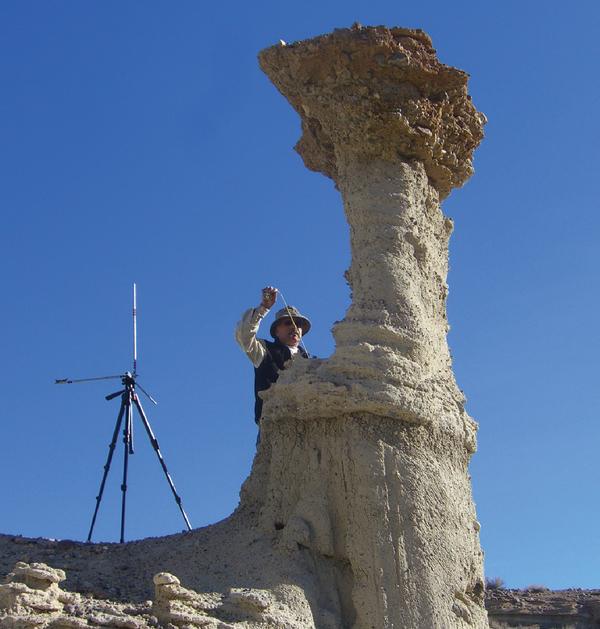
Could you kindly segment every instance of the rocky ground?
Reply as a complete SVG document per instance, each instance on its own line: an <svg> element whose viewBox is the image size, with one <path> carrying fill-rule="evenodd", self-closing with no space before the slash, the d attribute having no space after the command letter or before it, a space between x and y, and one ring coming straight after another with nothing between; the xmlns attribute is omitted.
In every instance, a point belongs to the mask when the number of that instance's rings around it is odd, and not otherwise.
<svg viewBox="0 0 600 629"><path fill-rule="evenodd" d="M50 627L56 629L81 629L93 627L106 627L118 629L142 629L151 627L182 628L233 629L237 627L282 627L299 628L303 626L281 611L272 594L267 591L231 588L226 594L200 593L182 587L178 578L166 572L156 574L153 578L154 592L153 599L138 603L124 603L87 596L65 590L59 586L66 578L65 572L42 563L17 562L0 587L0 627L4 629L17 629Z"/></svg>
<svg viewBox="0 0 600 629"><path fill-rule="evenodd" d="M156 573L149 583L140 583L133 574L140 574L135 569L120 583L129 582L129 588L107 586L105 590L84 580L98 569L102 572L103 556L111 545L84 545L79 543L1 536L0 547L4 552L0 555L3 563L25 555L47 556L48 560L70 565L72 574L68 581L64 570L39 562L16 561L0 586L0 629L25 629L29 628L78 629L108 627L117 629L143 629L153 627L192 629L199 627L210 629L263 628L290 629L314 626L312 622L291 616L288 609L271 591L252 588L228 588L221 593L196 591L182 586L178 577L167 572ZM487 589L486 604L492 629L591 629L600 627L600 590L573 589L554 591L532 586L529 590ZM122 594L126 591L138 600L128 602ZM72 589L77 582L79 591L65 588L70 581ZM85 547L89 553L80 553Z"/></svg>

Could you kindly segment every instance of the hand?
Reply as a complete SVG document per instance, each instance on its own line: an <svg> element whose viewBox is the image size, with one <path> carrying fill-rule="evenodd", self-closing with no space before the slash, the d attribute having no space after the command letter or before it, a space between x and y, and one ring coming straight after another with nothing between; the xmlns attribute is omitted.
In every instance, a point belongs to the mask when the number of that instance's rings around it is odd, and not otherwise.
<svg viewBox="0 0 600 629"><path fill-rule="evenodd" d="M272 286L268 286L262 289L262 298L261 305L265 308L270 309L274 304L277 298L278 289Z"/></svg>

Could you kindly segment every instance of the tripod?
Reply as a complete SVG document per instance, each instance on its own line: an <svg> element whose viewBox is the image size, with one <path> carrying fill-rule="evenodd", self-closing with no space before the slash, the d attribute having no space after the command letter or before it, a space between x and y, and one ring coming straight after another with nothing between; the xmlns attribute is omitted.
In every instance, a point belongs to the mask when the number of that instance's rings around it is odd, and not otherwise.
<svg viewBox="0 0 600 629"><path fill-rule="evenodd" d="M182 501L176 490L160 450L159 445L137 395L135 389L140 389L154 404L158 403L141 386L137 380L137 297L136 284L133 283L133 371L124 374L80 379L56 379L55 384L69 384L114 379L120 379L125 388L106 396L106 400L111 400L121 395L121 403L107 458L92 520L87 539L90 543L103 494L106 481L110 468L119 432L124 419L123 437L124 449L124 464L121 488L122 494L120 543L124 542L127 482L129 458L134 453L133 442L133 406L137 409L153 448L157 455L168 483L184 519L188 530L192 528L182 505Z"/></svg>
<svg viewBox="0 0 600 629"><path fill-rule="evenodd" d="M139 399L135 391L136 383L135 375L128 372L121 376L124 389L105 396L108 401L121 395L121 403L116 422L98 494L96 498L96 505L87 539L90 542L103 494L106 481L108 475L121 425L124 419L123 438L124 449L123 470L121 489L122 495L121 516L120 543L124 543L127 485L129 455L134 455L133 440L133 405L137 409L152 446L157 455L168 483L189 531L192 527L182 505L182 500L177 492L160 450L158 441L155 436ZM138 388L148 396L151 401L155 402L149 394L137 384Z"/></svg>

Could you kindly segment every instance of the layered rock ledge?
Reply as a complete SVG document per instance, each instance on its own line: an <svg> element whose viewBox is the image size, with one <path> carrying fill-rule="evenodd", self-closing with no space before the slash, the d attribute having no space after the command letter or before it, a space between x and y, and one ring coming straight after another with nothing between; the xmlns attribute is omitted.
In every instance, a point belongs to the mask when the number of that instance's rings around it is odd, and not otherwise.
<svg viewBox="0 0 600 629"><path fill-rule="evenodd" d="M538 586L533 586L525 590L496 589L486 592L486 604L490 618L490 629L595 629L600 626L600 590L589 590L575 589L554 591Z"/></svg>

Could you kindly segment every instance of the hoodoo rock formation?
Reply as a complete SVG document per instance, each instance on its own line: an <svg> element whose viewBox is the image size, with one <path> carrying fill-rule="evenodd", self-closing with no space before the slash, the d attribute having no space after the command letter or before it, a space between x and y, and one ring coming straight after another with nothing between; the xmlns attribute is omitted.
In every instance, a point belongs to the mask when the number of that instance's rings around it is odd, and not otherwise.
<svg viewBox="0 0 600 629"><path fill-rule="evenodd" d="M302 136L296 148L309 168L332 178L341 193L351 232L352 262L347 274L353 301L344 319L333 326L337 350L326 360L297 361L283 373L277 384L266 393L261 443L237 511L222 523L186 534L119 545L62 545L41 540L0 538L1 568L8 573L15 561L44 562L66 571L68 589L138 604L130 626L293 627L328 629L483 629L488 627L477 522L467 466L475 448L476 425L464 410L464 397L455 383L446 339L447 247L453 223L441 213L440 201L472 174L472 153L482 138L484 116L476 111L467 93L467 74L439 63L429 37L420 30L356 26L309 40L265 49L259 57L261 67L302 118ZM3 627L8 618L36 616L5 594ZM141 603L150 596L155 574L155 603ZM66 618L61 606L56 603L55 618Z"/></svg>
<svg viewBox="0 0 600 629"><path fill-rule="evenodd" d="M482 138L483 115L476 111L467 93L467 74L439 63L429 37L419 30L356 27L307 41L268 49L260 54L261 67L301 116L303 135L296 148L307 166L332 178L342 195L351 233L352 264L347 274L353 300L344 320L335 324L336 351L330 359L299 364L284 373L278 386L265 394L264 453L246 487L246 500L260 504L263 527L278 521L298 531L296 542L331 574L327 587L339 593L340 615L349 627L487 627L483 602L482 558L467 466L474 449L476 426L464 410L464 399L455 382L446 338L447 246L453 223L441 213L440 200L472 174L472 152Z"/></svg>

